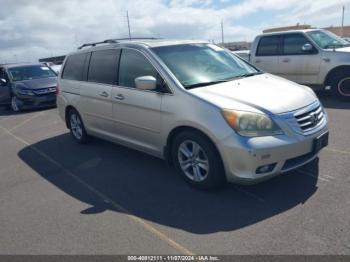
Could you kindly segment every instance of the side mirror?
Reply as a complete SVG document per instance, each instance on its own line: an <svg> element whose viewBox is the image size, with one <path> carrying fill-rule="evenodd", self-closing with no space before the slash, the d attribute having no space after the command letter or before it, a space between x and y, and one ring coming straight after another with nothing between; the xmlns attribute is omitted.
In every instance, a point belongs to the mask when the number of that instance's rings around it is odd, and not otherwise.
<svg viewBox="0 0 350 262"><path fill-rule="evenodd" d="M152 76L143 76L135 78L135 82L136 88L143 90L152 90L156 89L156 84L157 80Z"/></svg>
<svg viewBox="0 0 350 262"><path fill-rule="evenodd" d="M5 79L1 78L0 79L0 86L6 86L7 85L7 81Z"/></svg>
<svg viewBox="0 0 350 262"><path fill-rule="evenodd" d="M307 52L308 53L313 51L313 46L309 43L304 44L301 48L301 49L303 52Z"/></svg>

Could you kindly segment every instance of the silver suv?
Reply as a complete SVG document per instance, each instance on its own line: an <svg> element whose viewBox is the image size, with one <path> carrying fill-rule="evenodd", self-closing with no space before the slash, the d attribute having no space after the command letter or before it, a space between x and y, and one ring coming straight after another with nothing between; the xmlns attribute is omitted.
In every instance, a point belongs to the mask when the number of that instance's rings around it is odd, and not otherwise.
<svg viewBox="0 0 350 262"><path fill-rule="evenodd" d="M67 56L59 76L57 102L60 115L65 122L75 140L79 143L86 143L90 136L95 136L133 148L164 159L173 164L185 180L197 188L206 189L216 187L227 181L246 184L255 183L299 167L317 157L320 150L328 144L327 115L313 91L309 88L263 72L219 46L206 42L137 39L139 40L107 40L102 42L83 45L79 50Z"/></svg>

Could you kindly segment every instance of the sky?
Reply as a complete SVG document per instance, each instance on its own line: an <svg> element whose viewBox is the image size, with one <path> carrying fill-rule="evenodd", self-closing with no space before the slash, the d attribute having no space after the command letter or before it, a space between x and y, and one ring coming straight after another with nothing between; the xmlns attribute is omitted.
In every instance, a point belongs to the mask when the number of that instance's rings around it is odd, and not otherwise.
<svg viewBox="0 0 350 262"><path fill-rule="evenodd" d="M37 62L38 58L61 55L74 51L80 45L87 42L98 41L113 38L122 38L128 36L126 13L128 10L130 21L131 35L135 37L151 37L213 40L217 42L221 42L221 20L223 21L225 42L240 41L252 41L257 34L261 33L263 29L298 24L309 24L315 27L340 26L342 6L345 5L345 14L344 25L350 25L350 0L196 0L59 0L55 1L41 0L0 0L0 63L21 62Z"/></svg>

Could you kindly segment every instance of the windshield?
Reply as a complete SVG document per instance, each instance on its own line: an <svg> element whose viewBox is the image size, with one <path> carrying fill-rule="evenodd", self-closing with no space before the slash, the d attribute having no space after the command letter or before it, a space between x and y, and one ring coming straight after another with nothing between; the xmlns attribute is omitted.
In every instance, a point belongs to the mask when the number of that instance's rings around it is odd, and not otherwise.
<svg viewBox="0 0 350 262"><path fill-rule="evenodd" d="M319 30L321 31L311 31L306 33L316 42L316 43L319 47L323 49L338 48L350 46L349 42L348 42L334 34L328 31L323 31Z"/></svg>
<svg viewBox="0 0 350 262"><path fill-rule="evenodd" d="M56 74L49 68L46 66L37 65L33 66L27 66L15 67L11 68L8 70L11 76L13 81L19 81L37 79L43 78L56 77Z"/></svg>
<svg viewBox="0 0 350 262"><path fill-rule="evenodd" d="M152 48L152 49L163 61L181 83L186 89L197 87L228 81L240 77L245 77L261 73L256 69L224 49L218 46L211 44L185 44L181 45L168 46Z"/></svg>

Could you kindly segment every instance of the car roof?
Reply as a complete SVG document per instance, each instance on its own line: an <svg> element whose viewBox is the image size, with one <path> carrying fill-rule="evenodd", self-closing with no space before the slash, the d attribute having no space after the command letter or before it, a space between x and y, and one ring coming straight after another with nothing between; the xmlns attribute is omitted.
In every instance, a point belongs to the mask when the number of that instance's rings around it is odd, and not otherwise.
<svg viewBox="0 0 350 262"><path fill-rule="evenodd" d="M103 43L103 42L96 43L96 46L92 46L95 44L93 43L89 44L85 44L86 46L79 47L77 51L71 53L70 55L73 54L83 52L89 52L97 50L101 50L114 48L131 47L138 47L151 48L164 46L168 46L186 44L192 44L209 43L208 41L202 40L182 40L162 39L133 39L129 40L122 40L120 41L116 40L116 42L107 42ZM108 41L110 40L105 40Z"/></svg>
<svg viewBox="0 0 350 262"><path fill-rule="evenodd" d="M1 64L0 66L8 69L11 68L21 67L28 66L45 66L44 64L38 63L15 63L11 64Z"/></svg>
<svg viewBox="0 0 350 262"><path fill-rule="evenodd" d="M283 34L300 33L304 33L314 31L324 31L323 29L319 29L313 28L315 29L306 29L290 30L283 31L269 32L258 35L258 37L264 36L275 35Z"/></svg>

